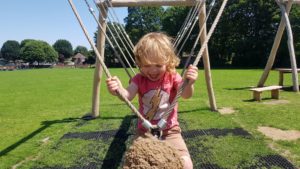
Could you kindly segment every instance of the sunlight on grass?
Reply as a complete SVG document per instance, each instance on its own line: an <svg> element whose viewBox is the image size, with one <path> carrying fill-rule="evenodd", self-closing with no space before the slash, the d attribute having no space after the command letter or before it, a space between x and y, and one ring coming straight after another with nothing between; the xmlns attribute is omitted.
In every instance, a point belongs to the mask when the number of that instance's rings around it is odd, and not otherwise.
<svg viewBox="0 0 300 169"><path fill-rule="evenodd" d="M105 140L61 139L65 134L70 133L98 132L111 130L116 132L121 128L128 130L128 125L135 123L129 118L133 115L130 109L116 97L110 95L102 82L101 88L100 109L101 118L89 121L82 120L81 117L91 111L91 105L93 77L93 69L36 69L22 71L0 72L0 141L0 168L9 168L31 156L34 160L24 161L19 168L68 167L81 167L92 164L100 166L109 164L112 155L110 151L115 151L119 154L116 166L122 164L122 155L130 143L130 138L112 138ZM271 100L268 92L263 93L264 100L260 102L252 101L252 93L247 89L256 85L263 70L225 70L219 69L212 71L214 90L218 107L232 107L236 112L229 115L222 115L217 112L210 111L203 69L199 71L199 79L196 83L194 96L189 100L179 99L179 117L183 131L218 129L228 129L241 128L251 134L251 138L246 138L229 134L221 137L208 136L197 136L186 140L196 167L208 162L212 162L219 167L228 168L235 168L239 166L247 167L257 163L257 157L267 155L279 153L292 162L296 166L300 166L300 145L299 140L290 142L282 141L273 141L257 131L257 126L269 126L282 129L300 130L300 95L289 91L281 91L280 99L289 101L283 104L262 104ZM123 69L111 69L112 74L120 77L125 87L128 82L128 79ZM278 84L278 72L272 71L266 85ZM286 75L285 80L285 85L291 85L291 78ZM137 98L132 103L138 105ZM270 148L271 143L274 147Z"/></svg>

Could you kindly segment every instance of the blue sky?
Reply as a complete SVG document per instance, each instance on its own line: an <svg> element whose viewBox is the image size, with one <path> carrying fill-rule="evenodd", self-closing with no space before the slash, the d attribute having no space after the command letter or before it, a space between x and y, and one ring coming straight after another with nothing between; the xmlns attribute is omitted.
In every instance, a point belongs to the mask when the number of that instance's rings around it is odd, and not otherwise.
<svg viewBox="0 0 300 169"><path fill-rule="evenodd" d="M6 40L15 40L20 42L25 39L33 39L47 41L51 46L57 39L65 39L71 42L73 48L79 45L84 46L90 49L90 46L83 33L69 4L68 0L1 0L0 5L0 49ZM97 24L89 12L84 0L73 0L74 3L91 37L92 37L97 28ZM119 20L123 21L123 18L127 16L127 8L114 8L118 16ZM88 1L96 12L99 12L94 5L93 0L88 0Z"/></svg>

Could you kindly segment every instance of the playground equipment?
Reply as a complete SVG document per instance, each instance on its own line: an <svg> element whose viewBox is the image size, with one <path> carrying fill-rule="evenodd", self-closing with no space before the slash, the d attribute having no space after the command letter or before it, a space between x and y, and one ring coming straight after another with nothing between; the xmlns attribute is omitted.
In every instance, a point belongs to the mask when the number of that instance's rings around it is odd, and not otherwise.
<svg viewBox="0 0 300 169"><path fill-rule="evenodd" d="M257 85L259 87L265 86L264 85L265 81L266 81L270 71L271 70L274 63L275 57L284 31L285 27L287 28L288 42L288 46L292 71L293 87L294 92L299 92L298 74L297 69L296 61L295 52L293 41L293 36L289 19L288 15L289 15L291 8L293 4L297 4L300 5L300 0L275 0L279 6L282 14L281 19L281 20L273 45L264 71Z"/></svg>
<svg viewBox="0 0 300 169"><path fill-rule="evenodd" d="M99 111L95 111L99 109L99 87L102 75L102 69L108 78L111 77L110 73L107 68L103 61L104 51L104 43L107 36L105 31L106 29L106 23L105 21L107 16L107 12L103 6L100 9L102 16L100 16L100 22L97 21L99 27L102 30L98 32L99 43L97 43L97 48L89 36L87 31L72 1L73 0L69 0L70 5L83 31L95 53L97 57L95 73L94 73L93 108L92 117L96 117L99 116ZM199 32L202 44L201 48L193 64L195 66L197 66L201 58L203 53L206 58L204 63L206 72L206 79L208 90L210 94L210 98L212 98L211 105L212 110L215 111L217 110L213 93L210 72L210 68L208 56L207 44L217 24L226 5L227 1L228 0L224 0L207 36L206 31L203 27L204 27L206 23L206 19L200 17L200 26L204 29L204 33ZM124 101L129 107L138 117L142 121L142 125L146 128L151 131L151 133L159 138L161 134L161 131L165 128L166 124L166 120L174 107L177 103L178 98L180 97L183 90L188 82L186 78L180 86L175 98L171 104L166 112L158 123L157 125L153 126L148 120L144 118L141 114L125 96L123 96L121 92L117 91L117 93ZM205 6L205 1L194 1L198 5L203 4L199 6ZM200 8L202 12L198 13L204 15L205 13L205 8ZM100 46L100 52L97 50ZM198 43L198 38L195 42ZM166 4L159 4L162 5L168 5ZM93 13L92 9L89 10Z"/></svg>
<svg viewBox="0 0 300 169"><path fill-rule="evenodd" d="M109 32L112 32L108 26L106 21L108 17L109 8L120 7L147 6L194 6L200 10L198 16L195 20L193 24L189 23L193 27L199 18L199 25L201 29L197 38L197 40L201 40L202 47L204 45L203 51L198 53L203 53L203 59L207 89L209 98L210 107L212 111L217 111L217 107L213 89L210 68L210 64L208 50L205 43L205 39L207 38L206 23L207 16L209 15L210 11L206 15L205 3L207 3L203 0L166 0L162 1L152 0L107 0L101 1L97 0L99 1L94 1L99 9L99 22L90 7L90 11L93 15L99 26L98 33L97 42L98 42L96 47L99 51L100 57L103 60L105 50L104 52L105 39L108 39L108 40L114 50L113 44L109 40L106 34L106 29L107 27ZM264 84L273 65L275 57L285 26L287 27L288 39L288 43L292 68L293 80L294 91L299 91L297 68L295 55L293 43L293 38L291 29L288 17L292 4L300 4L300 0L276 0L282 12L282 18L275 39L268 61L263 74L257 86L261 88ZM94 81L92 105L92 109L91 116L94 118L100 116L99 106L100 100L100 86L102 75L102 66L98 58L96 61L96 68L94 74ZM126 48L127 54L133 47L132 43L126 34L121 34L122 38L124 36L129 47L129 49ZM175 48L179 43L178 41L182 40L182 36L177 38L175 42ZM188 14L191 16L196 15L193 12ZM182 29L181 32L187 32L187 29ZM194 44L191 54L194 52L195 46ZM126 60L125 54L120 50L120 51ZM126 69L127 74L131 77L129 73ZM123 27L118 27L114 29L119 29ZM117 53L116 55L119 59L120 57ZM120 60L124 68L124 63ZM132 66L130 67L133 72ZM187 20L184 22L187 23ZM120 35L117 36L120 38Z"/></svg>
<svg viewBox="0 0 300 169"><path fill-rule="evenodd" d="M144 0L132 1L134 0L124 1L120 1L112 0L108 2L110 2L111 6L116 7L142 6L193 6L197 5L197 2L202 2L195 0L172 0L174 1L166 0L162 1ZM208 49L204 47L203 52L203 58L207 88L209 94L210 107L213 112L217 110L216 102L213 89L211 74L210 69L210 64L208 52ZM92 116L95 117L99 116L99 99L100 91L99 89L102 75L101 66L97 60L96 67L94 75L94 79L92 111ZM203 31L200 36L201 43L203 47L206 37L207 39L206 22L205 23L206 16L205 1L203 1L204 4L199 13L199 25L202 29L203 26ZM107 11L104 7L103 3L106 1L98 1L97 4L101 11L102 16L98 16L102 27L105 29L107 25L105 21L107 18ZM105 32L99 30L97 40L98 41L97 48L104 57L104 52Z"/></svg>
<svg viewBox="0 0 300 169"><path fill-rule="evenodd" d="M92 109L92 116L95 117L99 116L99 97L100 93L99 88L101 80L102 74L102 70L104 71L107 77L112 77L103 61L104 51L104 44L106 36L106 29L107 25L105 21L107 17L107 10L105 10L105 6L100 4L106 1L96 3L99 7L101 15L98 24L100 28L98 31L98 39L97 48L89 36L87 31L84 26L82 21L72 1L73 0L68 0L83 30L97 57L95 73L94 74L93 104ZM205 24L206 19L205 14L205 1L178 1L180 5L193 5L202 3L204 7L203 7L199 13L200 23L200 27L203 28L203 32L199 35L202 45L200 50L193 64L195 66L198 64L203 53L204 53L204 65L207 85L208 91L210 98L211 108L214 112L217 110L213 91L210 70L210 66L209 62L207 45L208 41L212 34L223 11L228 0L224 0L215 20L212 25L210 30L208 34L206 33ZM176 105L177 101L181 94L185 86L188 82L188 80L184 80L186 81L181 85L176 97L170 106L167 112L158 124L156 130L158 127L161 131L165 127L166 119L174 106ZM159 6L167 5L169 6L175 4L173 3L177 1L133 1L135 2L128 1L125 6L142 5L146 5L150 6L161 5ZM144 127L152 130L154 128L149 121L146 120L130 102L128 99L121 95L121 93L117 91L117 92L136 115L142 120ZM114 7L115 5L115 1L109 1ZM119 6L118 3L121 3L117 1L115 6ZM123 3L126 1L122 1ZM98 48L100 51L99 53Z"/></svg>

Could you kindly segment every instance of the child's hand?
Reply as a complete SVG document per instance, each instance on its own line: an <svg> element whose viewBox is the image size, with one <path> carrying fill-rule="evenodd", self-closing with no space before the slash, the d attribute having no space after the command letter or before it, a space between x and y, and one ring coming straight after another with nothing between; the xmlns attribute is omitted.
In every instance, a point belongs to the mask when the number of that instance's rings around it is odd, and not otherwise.
<svg viewBox="0 0 300 169"><path fill-rule="evenodd" d="M189 83L190 85L194 84L196 80L198 77L198 68L196 66L190 65L187 69L186 73L185 74L185 78L188 79L189 79Z"/></svg>
<svg viewBox="0 0 300 169"><path fill-rule="evenodd" d="M107 87L109 91L112 95L117 95L116 91L121 89L123 88L121 83L118 77L114 76L115 77L108 78L106 81Z"/></svg>

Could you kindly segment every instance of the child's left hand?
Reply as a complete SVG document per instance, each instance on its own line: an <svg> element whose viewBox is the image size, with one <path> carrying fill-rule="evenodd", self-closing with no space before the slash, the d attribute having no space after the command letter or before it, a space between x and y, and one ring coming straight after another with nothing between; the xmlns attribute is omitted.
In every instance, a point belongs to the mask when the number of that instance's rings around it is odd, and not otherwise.
<svg viewBox="0 0 300 169"><path fill-rule="evenodd" d="M196 66L190 65L187 69L186 73L185 74L185 78L188 79L189 79L189 83L190 85L194 84L196 80L198 77L198 68Z"/></svg>

